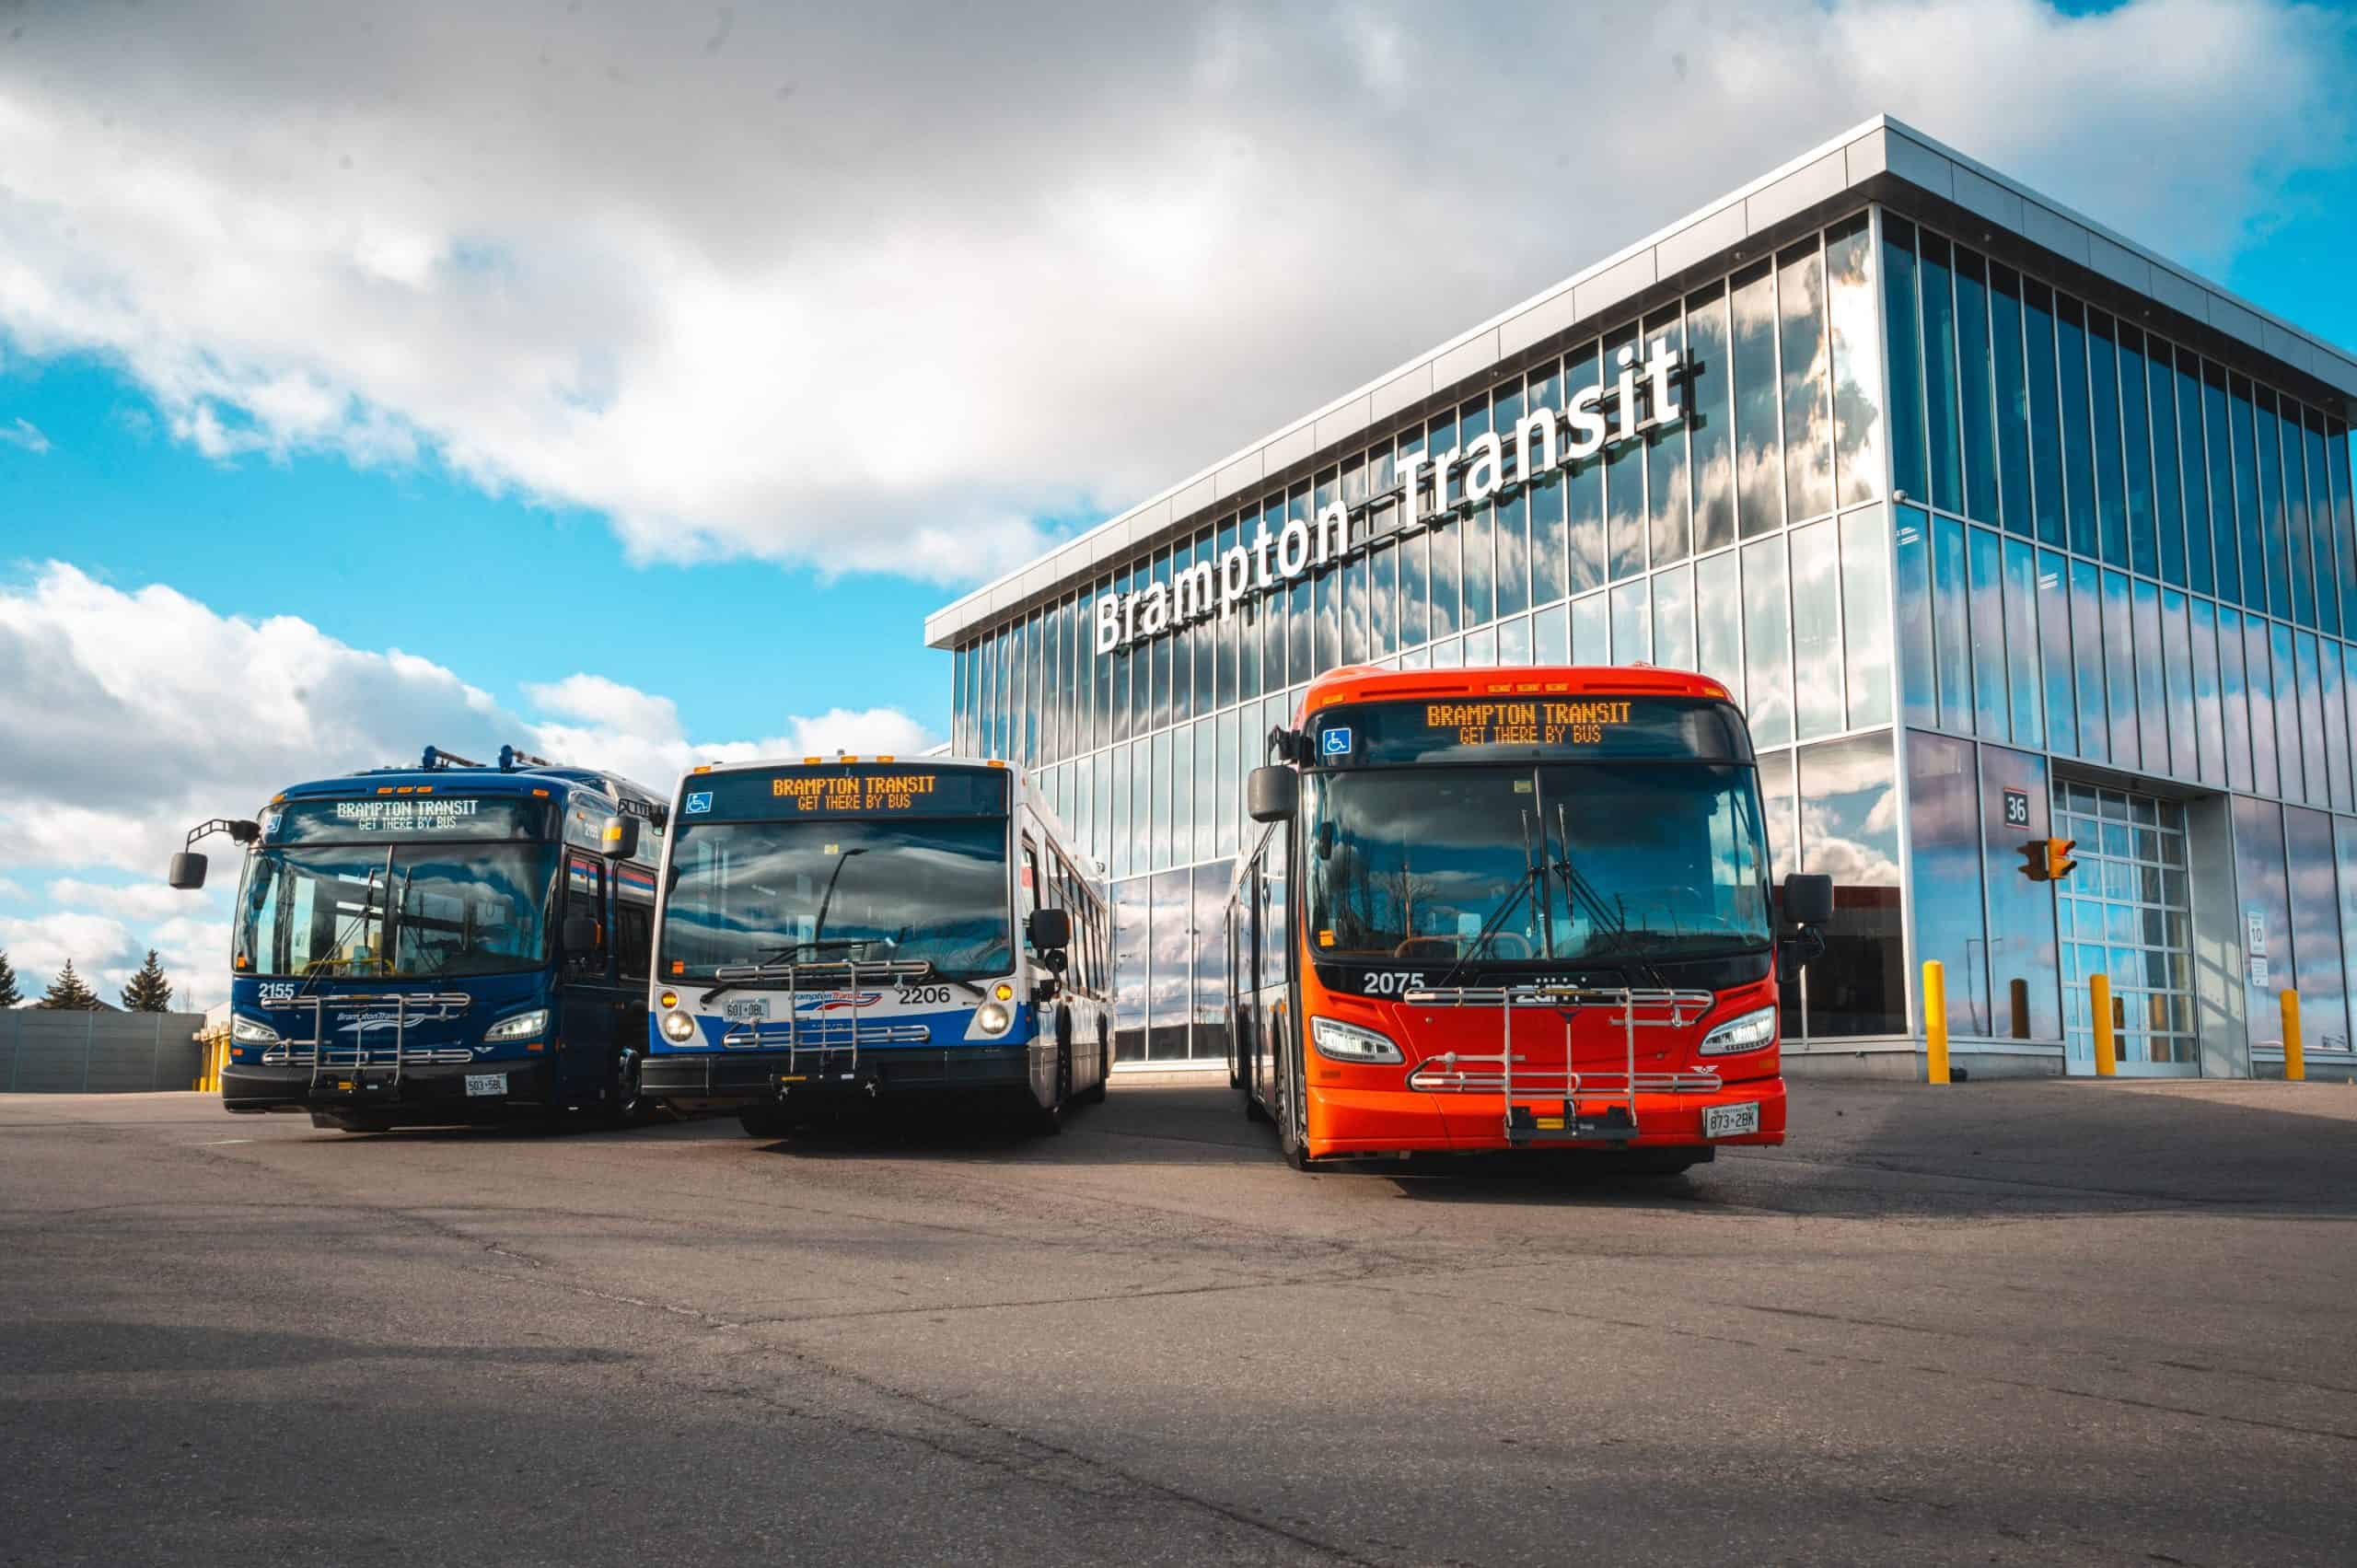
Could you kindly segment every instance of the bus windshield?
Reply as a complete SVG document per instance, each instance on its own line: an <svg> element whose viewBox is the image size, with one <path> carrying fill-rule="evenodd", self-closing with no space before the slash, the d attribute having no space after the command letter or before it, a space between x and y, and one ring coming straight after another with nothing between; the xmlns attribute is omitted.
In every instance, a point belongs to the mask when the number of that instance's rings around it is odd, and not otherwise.
<svg viewBox="0 0 2357 1568"><path fill-rule="evenodd" d="M720 966L865 961L929 961L946 979L1000 975L1013 970L1006 819L1003 816L958 819L857 819L685 822L674 840L658 971L665 978L710 978Z"/></svg>
<svg viewBox="0 0 2357 1568"><path fill-rule="evenodd" d="M1642 962L1766 949L1771 938L1761 816L1752 767L1721 762L1599 761L1515 766L1396 767L1307 774L1303 784L1309 943L1315 959Z"/></svg>
<svg viewBox="0 0 2357 1568"><path fill-rule="evenodd" d="M476 976L536 969L547 960L546 926L559 851L549 843L404 842L267 846L250 855L236 913L232 953L238 974L432 979Z"/></svg>

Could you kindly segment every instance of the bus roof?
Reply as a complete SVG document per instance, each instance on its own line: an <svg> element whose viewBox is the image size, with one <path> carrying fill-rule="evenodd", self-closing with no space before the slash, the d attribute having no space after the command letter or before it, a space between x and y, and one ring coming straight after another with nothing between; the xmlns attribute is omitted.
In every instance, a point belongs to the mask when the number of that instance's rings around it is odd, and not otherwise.
<svg viewBox="0 0 2357 1568"><path fill-rule="evenodd" d="M665 804L645 788L620 775L589 769L549 764L501 769L494 766L455 766L445 764L431 770L396 767L356 771L348 774L308 781L286 786L273 802L347 795L354 793L528 794L534 791L568 797L578 789L614 802L627 801L651 807Z"/></svg>
<svg viewBox="0 0 2357 1568"><path fill-rule="evenodd" d="M1580 666L1530 666L1394 671L1370 666L1342 667L1321 675L1307 688L1296 722L1332 705L1371 701L1552 694L1588 696L1679 696L1732 701L1723 683L1697 673L1640 665L1619 667Z"/></svg>

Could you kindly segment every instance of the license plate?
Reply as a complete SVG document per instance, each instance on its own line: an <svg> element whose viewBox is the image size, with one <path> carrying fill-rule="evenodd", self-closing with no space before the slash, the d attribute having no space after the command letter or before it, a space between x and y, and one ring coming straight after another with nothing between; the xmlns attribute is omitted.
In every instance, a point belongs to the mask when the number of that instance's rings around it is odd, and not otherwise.
<svg viewBox="0 0 2357 1568"><path fill-rule="evenodd" d="M755 1022L767 1021L770 1016L770 1001L766 998L731 1000L724 1004L723 1017L731 1022Z"/></svg>
<svg viewBox="0 0 2357 1568"><path fill-rule="evenodd" d="M1738 1104L1706 1107L1702 1114L1702 1132L1705 1138L1718 1138L1757 1132L1759 1128L1759 1105L1757 1101Z"/></svg>
<svg viewBox="0 0 2357 1568"><path fill-rule="evenodd" d="M466 1074L465 1086L467 1097L504 1096L507 1089L507 1074Z"/></svg>

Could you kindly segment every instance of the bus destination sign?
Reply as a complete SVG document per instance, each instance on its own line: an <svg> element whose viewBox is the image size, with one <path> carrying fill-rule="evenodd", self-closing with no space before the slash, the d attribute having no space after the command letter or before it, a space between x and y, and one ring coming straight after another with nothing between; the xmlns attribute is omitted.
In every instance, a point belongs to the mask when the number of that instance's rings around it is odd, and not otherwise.
<svg viewBox="0 0 2357 1568"><path fill-rule="evenodd" d="M745 820L807 818L911 817L921 818L988 816L1007 810L1009 775L1003 770L830 763L785 769L749 769L693 775L681 801L678 820L685 827L702 820Z"/></svg>
<svg viewBox="0 0 2357 1568"><path fill-rule="evenodd" d="M772 779L772 796L789 802L800 813L851 814L888 814L916 810L935 795L939 775L930 772L854 773L841 771L819 774L781 776Z"/></svg>
<svg viewBox="0 0 2357 1568"><path fill-rule="evenodd" d="M1724 700L1680 696L1607 697L1549 693L1365 703L1326 709L1312 719L1314 766L1349 768L1411 763L1654 758L1736 762L1752 761L1749 741L1737 711Z"/></svg>
<svg viewBox="0 0 2357 1568"><path fill-rule="evenodd" d="M1603 742L1607 727L1629 724L1632 704L1629 700L1557 700L1550 699L1426 703L1426 727L1431 730L1454 732L1457 745L1467 747L1528 745L1561 747L1594 746Z"/></svg>
<svg viewBox="0 0 2357 1568"><path fill-rule="evenodd" d="M410 793L343 799L309 799L286 802L262 816L263 841L273 844L402 839L478 840L513 840L539 838L548 831L551 808L547 801L510 796L477 797Z"/></svg>

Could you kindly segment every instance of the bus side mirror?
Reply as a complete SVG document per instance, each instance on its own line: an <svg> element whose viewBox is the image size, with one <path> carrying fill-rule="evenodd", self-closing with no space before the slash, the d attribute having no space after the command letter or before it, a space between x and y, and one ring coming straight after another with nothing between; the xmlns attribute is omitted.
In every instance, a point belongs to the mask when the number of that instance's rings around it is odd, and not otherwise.
<svg viewBox="0 0 2357 1568"><path fill-rule="evenodd" d="M1834 913L1833 884L1829 874L1789 873L1783 884L1783 909L1786 919L1794 925L1804 927L1821 926L1830 922Z"/></svg>
<svg viewBox="0 0 2357 1568"><path fill-rule="evenodd" d="M1296 815L1298 801L1298 774L1290 767L1271 765L1254 769L1248 776L1246 795L1247 812L1253 821L1265 823L1289 820Z"/></svg>
<svg viewBox="0 0 2357 1568"><path fill-rule="evenodd" d="M571 914L563 918L560 940L567 956L586 956L596 953L599 944L598 922L593 917L584 914Z"/></svg>
<svg viewBox="0 0 2357 1568"><path fill-rule="evenodd" d="M1030 912L1026 924L1026 937L1031 947L1041 954L1062 951L1070 947L1071 924L1068 912L1059 908L1040 908Z"/></svg>
<svg viewBox="0 0 2357 1568"><path fill-rule="evenodd" d="M204 885L208 865L207 856L201 853L182 852L171 855L168 878L168 886L175 889L186 890L201 889Z"/></svg>
<svg viewBox="0 0 2357 1568"><path fill-rule="evenodd" d="M610 859L627 859L634 857L638 852L641 828L639 819L630 816L621 816L607 823L603 830L603 852Z"/></svg>

